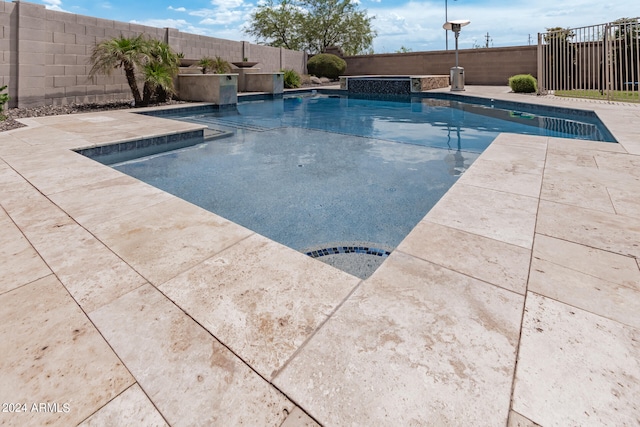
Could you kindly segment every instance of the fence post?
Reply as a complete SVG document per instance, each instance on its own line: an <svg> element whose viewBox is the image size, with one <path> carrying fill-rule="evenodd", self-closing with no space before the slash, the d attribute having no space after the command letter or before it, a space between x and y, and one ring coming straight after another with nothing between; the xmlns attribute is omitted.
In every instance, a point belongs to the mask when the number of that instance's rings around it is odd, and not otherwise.
<svg viewBox="0 0 640 427"><path fill-rule="evenodd" d="M611 26L608 22L605 26L604 37L603 41L604 51L604 60L606 65L605 68L604 90L606 90L607 97L607 101L611 100L610 86L613 63L612 63L610 55L610 42L609 33Z"/></svg>
<svg viewBox="0 0 640 427"><path fill-rule="evenodd" d="M537 68L538 84L538 88L537 95L544 93L543 87L544 83L544 76L542 48L542 34L538 33L537 57Z"/></svg>

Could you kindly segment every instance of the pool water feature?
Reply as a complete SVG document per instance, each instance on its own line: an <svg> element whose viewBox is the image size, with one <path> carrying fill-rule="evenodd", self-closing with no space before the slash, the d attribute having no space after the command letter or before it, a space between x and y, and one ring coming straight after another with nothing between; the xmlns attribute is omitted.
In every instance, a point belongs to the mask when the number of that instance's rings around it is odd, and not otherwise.
<svg viewBox="0 0 640 427"><path fill-rule="evenodd" d="M366 76L340 76L340 88L351 94L402 94L407 95L433 89L444 88L449 86L449 75L409 75L401 76L387 75L373 76L370 75Z"/></svg>
<svg viewBox="0 0 640 427"><path fill-rule="evenodd" d="M363 93L374 94L410 94L413 88L412 81L409 76L387 76L385 77L376 76L372 77L357 77L345 78L345 82L346 90L351 94Z"/></svg>
<svg viewBox="0 0 640 427"><path fill-rule="evenodd" d="M222 216L283 244L363 278L368 277L434 205L500 132L510 132L571 137L567 132L542 129L532 125L530 117L514 116L504 120L474 111L469 106L453 108L447 100L422 100L418 102L380 101L327 96L316 96L242 103L235 110L189 113L183 111L178 119L207 125L231 136L191 147L112 165L117 169Z"/></svg>

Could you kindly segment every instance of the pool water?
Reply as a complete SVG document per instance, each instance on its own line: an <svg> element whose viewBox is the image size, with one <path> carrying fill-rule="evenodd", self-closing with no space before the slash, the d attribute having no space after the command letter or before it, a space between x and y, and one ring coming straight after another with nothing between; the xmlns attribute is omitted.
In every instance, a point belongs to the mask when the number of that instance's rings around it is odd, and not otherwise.
<svg viewBox="0 0 640 427"><path fill-rule="evenodd" d="M576 137L567 133L533 126L529 117L511 116L511 121L476 112L470 106L451 108L448 101L409 102L379 101L322 96L242 103L235 110L191 115L183 114L180 120L207 124L210 128L230 132L231 136L187 148L117 164L113 167L255 231L276 241L364 278L371 274L390 252L395 248L499 133L510 132L569 137Z"/></svg>

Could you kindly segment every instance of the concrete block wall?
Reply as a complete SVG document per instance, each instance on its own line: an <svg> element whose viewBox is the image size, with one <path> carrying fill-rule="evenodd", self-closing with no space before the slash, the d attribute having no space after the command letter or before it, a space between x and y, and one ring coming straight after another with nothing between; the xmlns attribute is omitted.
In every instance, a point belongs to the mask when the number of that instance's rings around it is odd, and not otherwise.
<svg viewBox="0 0 640 427"><path fill-rule="evenodd" d="M7 85L8 89L2 93L8 93L13 100L17 95L17 88L10 83L15 80L16 72L16 54L17 30L15 8L15 3L0 2L0 34L2 37L0 40L0 87ZM4 107L10 106L12 101Z"/></svg>
<svg viewBox="0 0 640 427"><path fill-rule="evenodd" d="M252 45L249 43L245 43L244 50L245 48L245 57L247 57L249 62L256 62L260 63L256 67L260 68L262 72L276 72L281 69L280 56L280 48L265 46Z"/></svg>
<svg viewBox="0 0 640 427"><path fill-rule="evenodd" d="M222 39L192 34L182 33L175 29L168 29L168 43L176 52L184 54L185 59L199 59L205 56L213 57L218 56L230 62L235 62L242 61L242 56L243 42Z"/></svg>
<svg viewBox="0 0 640 427"><path fill-rule="evenodd" d="M283 65L282 69L292 69L297 71L302 74L307 74L307 70L306 66L307 62L307 54L304 52L300 52L288 50L281 48L281 61Z"/></svg>
<svg viewBox="0 0 640 427"><path fill-rule="evenodd" d="M92 65L90 59L93 47L102 40L122 35L126 37L133 36L143 33L154 39L164 40L165 33L163 29L154 28L85 16L47 10L45 8L44 21L45 34L48 39L45 48L45 82L44 100L38 100L38 103L57 105L58 104L94 102L115 99L130 99L131 93L122 70L114 70L111 75L102 75L90 80L89 73ZM27 9L32 13L38 10L38 5L20 3L19 9ZM22 26L20 39L22 39ZM21 50L19 56L23 55Z"/></svg>
<svg viewBox="0 0 640 427"><path fill-rule="evenodd" d="M537 75L537 46L521 46L517 47L471 49L459 50L459 65L465 69L465 83L473 85L507 85L509 77L516 74L528 74ZM372 75L376 74L415 75L449 75L449 69L455 65L455 50L448 51L416 52L393 54L382 54L351 56L343 57L347 63L346 75Z"/></svg>
<svg viewBox="0 0 640 427"><path fill-rule="evenodd" d="M241 61L245 55L252 60L262 62L258 65L262 72L276 72L283 68L281 57L291 61L290 67L301 73L306 72L305 54L301 52L287 51L283 54L280 49L241 42L183 33L175 29L151 27L62 12L48 10L42 5L19 1L9 2L0 2L0 28L3 36L0 42L0 85L8 85L10 98L9 107L28 107L42 105L57 105L77 102L82 103L118 99L132 99L130 91L122 70L116 70L110 75L101 75L92 80L88 77L91 67L90 58L93 47L102 40L122 36L129 37L141 34L166 42L177 52L181 52L189 59L199 59L204 56L219 56L230 62Z"/></svg>

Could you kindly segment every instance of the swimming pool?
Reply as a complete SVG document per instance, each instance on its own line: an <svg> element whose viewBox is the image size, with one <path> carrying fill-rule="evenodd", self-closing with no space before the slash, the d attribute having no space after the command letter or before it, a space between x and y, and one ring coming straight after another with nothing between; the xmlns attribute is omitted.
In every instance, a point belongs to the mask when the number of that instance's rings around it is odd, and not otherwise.
<svg viewBox="0 0 640 427"><path fill-rule="evenodd" d="M290 247L308 254L365 279L425 215L500 132L508 132L567 137L577 137L569 131L591 134L593 138L606 138L606 131L599 130L596 124L574 119L568 121L546 120L535 114L435 99L401 100L394 99L376 100L337 96L315 95L242 103L233 110L182 112L176 119L205 124L212 129L228 133L228 137L165 153L112 165L117 169L220 215ZM534 123L553 123L552 129L540 127Z"/></svg>

